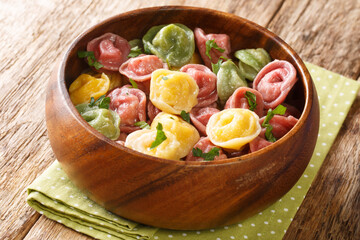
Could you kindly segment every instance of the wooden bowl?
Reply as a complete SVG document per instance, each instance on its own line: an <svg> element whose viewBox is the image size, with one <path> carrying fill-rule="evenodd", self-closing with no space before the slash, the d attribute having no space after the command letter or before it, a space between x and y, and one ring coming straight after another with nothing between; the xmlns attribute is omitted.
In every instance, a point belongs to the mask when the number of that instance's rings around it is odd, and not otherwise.
<svg viewBox="0 0 360 240"><path fill-rule="evenodd" d="M92 199L110 211L128 219L152 226L172 229L191 230L209 228L236 223L262 210L277 200L292 188L304 171L312 155L318 134L319 118L318 98L309 73L300 57L280 38L266 29L250 21L231 14L203 8L171 6L135 10L115 16L91 28L77 38L69 47L49 82L46 101L46 118L48 134L54 153L70 179ZM192 29L199 27L204 29L206 33L224 33L229 34L233 50L262 47L268 51L273 59L287 60L295 66L299 80L287 100L303 111L298 122L290 132L273 144L256 152L239 157L211 162L191 162L167 160L145 155L119 145L100 134L84 121L71 102L67 90L72 81L87 67L83 59L77 57L77 50L84 50L88 41L107 32L113 32L129 40L142 37L151 26L170 23L182 23Z"/></svg>

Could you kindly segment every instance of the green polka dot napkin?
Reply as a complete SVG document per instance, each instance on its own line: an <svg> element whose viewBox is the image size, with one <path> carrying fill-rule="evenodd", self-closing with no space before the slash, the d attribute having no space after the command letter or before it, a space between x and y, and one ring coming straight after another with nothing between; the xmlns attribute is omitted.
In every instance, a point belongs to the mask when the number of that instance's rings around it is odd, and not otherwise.
<svg viewBox="0 0 360 240"><path fill-rule="evenodd" d="M177 231L148 227L122 218L107 211L89 199L74 186L62 170L60 164L56 161L39 177L28 187L28 196L27 201L30 206L40 213L79 232L83 233L98 239L156 239L163 240L174 239L193 240L198 239L211 240L240 239L281 239L284 235L294 216L332 144L353 102L360 87L360 83L344 77L309 63L306 63L308 68L314 80L319 97L320 105L320 127L318 140L311 160L303 175L291 190L273 205L254 216L236 224L219 228L196 231Z"/></svg>
<svg viewBox="0 0 360 240"><path fill-rule="evenodd" d="M73 185L61 167L60 162L56 161L28 187L28 196L27 201L30 206L40 213L79 232L83 233L98 239L149 239L157 230L157 229L139 224L120 217L111 213L89 199Z"/></svg>

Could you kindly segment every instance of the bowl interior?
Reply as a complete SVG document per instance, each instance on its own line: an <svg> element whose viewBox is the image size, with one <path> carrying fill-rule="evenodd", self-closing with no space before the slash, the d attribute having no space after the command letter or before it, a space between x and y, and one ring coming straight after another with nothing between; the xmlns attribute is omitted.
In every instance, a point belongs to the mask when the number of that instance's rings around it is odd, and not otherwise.
<svg viewBox="0 0 360 240"><path fill-rule="evenodd" d="M200 27L207 33L224 33L230 35L232 54L237 50L248 48L263 48L268 51L272 59L286 60L292 63L297 71L299 79L287 97L286 102L296 107L302 114L297 124L301 126L309 111L307 104L311 89L311 79L304 64L297 54L282 40L272 32L250 21L234 15L209 9L178 6L167 6L165 7L157 7L137 10L118 15L111 18L92 27L77 38L72 44L65 55L60 68L60 80L63 85L63 91L67 104L72 105L67 90L72 82L88 67L84 60L77 57L77 52L85 50L87 42L105 33L110 32L117 34L121 36L129 41L136 38L141 38L153 26L172 23L181 23L187 26L193 30L196 27ZM296 125L290 132L274 144L267 147L265 149L271 148L277 146L278 142L285 141L290 134L296 131ZM69 106L79 121L83 121L73 106ZM244 159L248 154L239 158ZM84 124L85 127L91 128L91 127ZM120 145L119 148L125 148ZM91 131L96 132L93 128Z"/></svg>

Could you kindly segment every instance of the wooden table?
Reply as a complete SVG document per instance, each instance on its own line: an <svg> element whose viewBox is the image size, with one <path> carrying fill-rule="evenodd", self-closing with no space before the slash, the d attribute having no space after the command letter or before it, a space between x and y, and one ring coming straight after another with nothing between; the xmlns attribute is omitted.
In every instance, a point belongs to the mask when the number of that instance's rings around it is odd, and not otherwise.
<svg viewBox="0 0 360 240"><path fill-rule="evenodd" d="M32 1L20 0L1 0L0 8L0 141L0 239L91 239L86 236L69 229L37 213L26 204L26 187L50 165L55 159L48 140L44 113L45 87L56 62L75 37L90 26L113 15L138 8L160 5L186 5L206 7L226 11L251 20L270 29L281 37L295 49L303 59L350 78L360 80L360 2L356 0L309 0L303 1L285 0L263 1L232 0L212 1L208 0L194 1L187 0L159 1L152 0L102 1L36 0ZM284 238L289 239L360 239L360 144L360 96L358 95L332 147Z"/></svg>

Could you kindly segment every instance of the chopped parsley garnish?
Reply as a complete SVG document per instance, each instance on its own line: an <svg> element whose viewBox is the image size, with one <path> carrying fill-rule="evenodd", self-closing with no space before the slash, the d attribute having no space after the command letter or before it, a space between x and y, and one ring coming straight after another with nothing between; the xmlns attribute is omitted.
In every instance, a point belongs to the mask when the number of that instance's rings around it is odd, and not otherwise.
<svg viewBox="0 0 360 240"><path fill-rule="evenodd" d="M171 70L171 66L169 61L170 60L166 59L166 62L169 70Z"/></svg>
<svg viewBox="0 0 360 240"><path fill-rule="evenodd" d="M223 52L226 50L221 48L216 44L215 40L207 40L206 43L206 55L210 58L208 59L212 60L210 53L211 49L213 48L221 52Z"/></svg>
<svg viewBox="0 0 360 240"><path fill-rule="evenodd" d="M155 148L161 144L161 143L167 139L167 138L163 130L163 127L161 123L158 123L156 128L157 130L156 139L155 137L154 143L153 141L150 147L150 151L151 150Z"/></svg>
<svg viewBox="0 0 360 240"><path fill-rule="evenodd" d="M223 60L227 61L228 59L222 56L221 55L217 63L215 63L215 64L211 62L212 70L215 74L217 74L220 68L222 63L223 63Z"/></svg>
<svg viewBox="0 0 360 240"><path fill-rule="evenodd" d="M141 53L142 55L142 50L139 46L135 46L133 47L132 47L129 54L128 53L128 58L136 57L140 55Z"/></svg>
<svg viewBox="0 0 360 240"><path fill-rule="evenodd" d="M96 60L98 59L96 59L93 51L78 51L78 57L81 58L86 58L89 66L96 67L94 68L98 70L104 66Z"/></svg>
<svg viewBox="0 0 360 240"><path fill-rule="evenodd" d="M219 156L219 153L220 149L216 147L213 147L209 152L205 153L203 153L201 149L197 148L193 148L192 150L193 156L198 157L204 158L205 161L210 161L214 160L215 156Z"/></svg>
<svg viewBox="0 0 360 240"><path fill-rule="evenodd" d="M276 140L271 131L272 131L273 127L271 126L269 122L273 117L276 114L280 115L284 115L286 111L286 107L280 104L274 110L270 109L269 109L265 118L262 124L262 127L266 128L265 136L268 141L271 142L275 142Z"/></svg>
<svg viewBox="0 0 360 240"><path fill-rule="evenodd" d="M90 102L88 106L91 107L95 106L95 101L94 97L91 97Z"/></svg>
<svg viewBox="0 0 360 240"><path fill-rule="evenodd" d="M215 63L211 63L212 69L212 71L216 74L217 74L223 61L222 59L219 59L217 63L213 64Z"/></svg>
<svg viewBox="0 0 360 240"><path fill-rule="evenodd" d="M246 91L245 93L245 97L248 101L249 106L249 110L254 111L257 106L256 99L256 95L253 93L249 91Z"/></svg>
<svg viewBox="0 0 360 240"><path fill-rule="evenodd" d="M211 67L214 73L217 74L220 68L222 61L220 58L219 61L216 63L211 63Z"/></svg>
<svg viewBox="0 0 360 240"><path fill-rule="evenodd" d="M136 88L137 90L138 86L137 83L132 79L130 77L129 80L132 86L132 88Z"/></svg>
<svg viewBox="0 0 360 240"><path fill-rule="evenodd" d="M99 107L100 108L109 109L110 99L110 97L105 97L101 99L98 105Z"/></svg>
<svg viewBox="0 0 360 240"><path fill-rule="evenodd" d="M276 140L277 139L273 136L272 131L273 128L272 125L269 124L266 126L265 137L269 142L275 142Z"/></svg>
<svg viewBox="0 0 360 240"><path fill-rule="evenodd" d="M138 122L137 122L133 125L140 127L142 129L150 129L150 127L148 123L144 121L140 121Z"/></svg>
<svg viewBox="0 0 360 240"><path fill-rule="evenodd" d="M187 111L182 110L180 114L180 115L183 119L184 120L189 123L190 123L190 117L189 113L185 112Z"/></svg>
<svg viewBox="0 0 360 240"><path fill-rule="evenodd" d="M89 104L89 108L90 107L98 106L100 108L109 109L110 99L110 97L105 97L105 95L100 96L95 102L95 100L92 96Z"/></svg>

